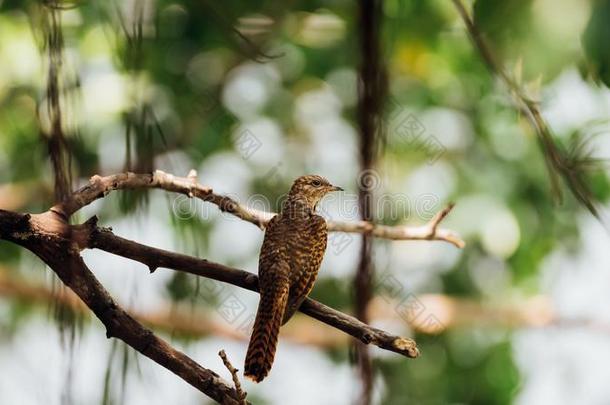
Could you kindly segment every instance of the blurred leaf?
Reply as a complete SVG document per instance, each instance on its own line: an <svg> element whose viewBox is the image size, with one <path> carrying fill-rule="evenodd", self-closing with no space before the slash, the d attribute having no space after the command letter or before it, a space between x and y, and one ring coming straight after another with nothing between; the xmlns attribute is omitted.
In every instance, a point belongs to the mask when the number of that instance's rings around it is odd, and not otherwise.
<svg viewBox="0 0 610 405"><path fill-rule="evenodd" d="M600 81L610 88L610 0L594 0L591 15L582 39L590 71L596 81Z"/></svg>
<svg viewBox="0 0 610 405"><path fill-rule="evenodd" d="M172 300L177 302L182 301L188 299L193 296L195 289L191 282L191 278L185 273L181 272L175 272L172 277L166 288Z"/></svg>
<svg viewBox="0 0 610 405"><path fill-rule="evenodd" d="M528 33L531 25L532 13L532 0L508 0L504 1L486 0L477 0L474 5L473 9L474 15L474 23L485 36L495 50L503 57L509 56L506 53L512 53L512 56L518 56L519 41L523 40Z"/></svg>

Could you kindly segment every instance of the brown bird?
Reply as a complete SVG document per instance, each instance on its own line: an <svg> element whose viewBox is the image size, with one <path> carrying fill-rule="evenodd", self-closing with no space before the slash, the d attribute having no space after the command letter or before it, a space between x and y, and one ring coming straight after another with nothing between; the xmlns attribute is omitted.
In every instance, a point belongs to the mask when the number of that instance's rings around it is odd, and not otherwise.
<svg viewBox="0 0 610 405"><path fill-rule="evenodd" d="M329 192L343 190L339 187L333 186L325 178L315 175L307 175L296 179L279 214L273 217L267 226L259 260L259 280L260 300L255 321L246 356L244 376L256 382L260 382L268 375L274 359L280 326L286 323L298 309L313 287L327 244L327 227L325 219L314 212L318 203Z"/></svg>

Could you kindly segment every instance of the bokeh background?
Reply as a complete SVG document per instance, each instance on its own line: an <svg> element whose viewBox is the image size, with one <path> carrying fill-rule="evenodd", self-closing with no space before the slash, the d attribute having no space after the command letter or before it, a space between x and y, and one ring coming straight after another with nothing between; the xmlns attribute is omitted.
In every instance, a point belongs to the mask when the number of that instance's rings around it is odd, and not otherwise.
<svg viewBox="0 0 610 405"><path fill-rule="evenodd" d="M159 169L181 176L196 168L200 182L255 208L274 210L296 176L317 172L347 191L324 202L321 210L329 219L358 221L357 189L364 175L374 190L379 223L421 225L450 201L457 204L442 226L458 232L468 243L463 250L444 242L374 240L375 296L368 309L374 325L418 340L422 356L415 361L373 348L374 404L610 404L610 240L604 210L610 190L604 158L610 156L610 31L610 2L603 0L478 0L467 5L500 63L542 111L562 152L574 155L601 217L597 219L565 189L561 204L554 195L535 132L514 106L508 89L488 71L450 0L384 0L381 45L389 86L384 124L386 138L374 171L361 173L357 119L360 22L357 3L339 0L275 2L267 1L146 0L62 2L53 10L42 1L0 0L0 209L40 213L54 203L53 174L46 135L51 125L48 88L50 59L58 56L62 129L70 152L73 187L85 184L90 175ZM121 343L107 340L102 325L74 303L49 270L28 252L0 240L0 404L203 404L211 402L190 386ZM116 299L200 363L231 379L216 353L223 348L238 369L244 362L248 325L259 301L257 294L163 269L151 275L144 266L97 251L86 251L85 260ZM255 272L263 233L253 225L220 213L216 207L156 192L112 194L81 211L74 220L83 221L95 214L120 236ZM255 404L357 404L361 387L351 340L317 321L298 315L283 329L274 369L264 384L243 383ZM353 284L360 248L359 234L333 234L312 297L338 309L353 312ZM50 45L61 31L61 50Z"/></svg>

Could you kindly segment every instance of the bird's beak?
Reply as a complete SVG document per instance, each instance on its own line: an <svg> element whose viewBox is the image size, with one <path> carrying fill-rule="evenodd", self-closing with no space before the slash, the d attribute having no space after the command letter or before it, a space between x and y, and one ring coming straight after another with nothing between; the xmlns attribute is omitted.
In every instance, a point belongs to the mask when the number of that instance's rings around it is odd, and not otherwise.
<svg viewBox="0 0 610 405"><path fill-rule="evenodd" d="M331 191L344 191L344 189L340 187L336 186L332 186Z"/></svg>

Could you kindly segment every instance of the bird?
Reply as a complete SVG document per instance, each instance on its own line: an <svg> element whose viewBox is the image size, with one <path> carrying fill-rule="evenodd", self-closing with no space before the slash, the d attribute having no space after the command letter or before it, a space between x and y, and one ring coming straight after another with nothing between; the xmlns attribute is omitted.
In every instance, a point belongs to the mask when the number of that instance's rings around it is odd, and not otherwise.
<svg viewBox="0 0 610 405"><path fill-rule="evenodd" d="M244 376L257 383L261 382L270 372L275 355L280 327L291 318L313 288L327 245L327 221L321 216L316 214L316 207L323 197L332 191L344 191L341 187L334 186L324 177L317 175L304 175L295 180L279 213L272 218L267 225L258 264L260 299L245 359Z"/></svg>

